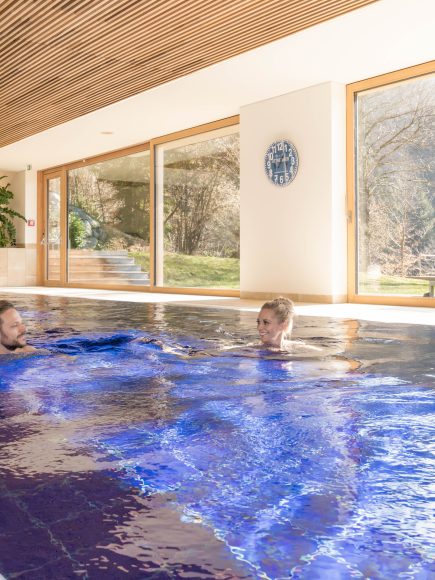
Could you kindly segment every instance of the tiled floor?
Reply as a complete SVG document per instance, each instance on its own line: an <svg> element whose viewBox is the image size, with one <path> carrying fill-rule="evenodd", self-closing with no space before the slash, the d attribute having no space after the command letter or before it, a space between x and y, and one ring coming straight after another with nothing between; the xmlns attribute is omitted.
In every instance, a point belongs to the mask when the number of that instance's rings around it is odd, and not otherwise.
<svg viewBox="0 0 435 580"><path fill-rule="evenodd" d="M88 289L36 287L0 287L0 299L2 292L9 295L18 294L34 294L85 298L97 300L114 300L124 302L150 302L186 304L200 306L224 308L252 311L258 310L263 301L221 297L197 296L178 294L168 294ZM316 304L296 303L296 313L299 315L355 319L396 323L435 325L435 310L434 308L373 305L347 304Z"/></svg>

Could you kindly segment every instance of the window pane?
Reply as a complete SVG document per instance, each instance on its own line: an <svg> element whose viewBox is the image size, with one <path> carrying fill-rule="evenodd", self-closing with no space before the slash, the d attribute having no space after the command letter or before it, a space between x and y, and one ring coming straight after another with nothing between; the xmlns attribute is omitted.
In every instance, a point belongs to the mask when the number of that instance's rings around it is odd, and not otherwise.
<svg viewBox="0 0 435 580"><path fill-rule="evenodd" d="M76 283L127 285L149 285L149 208L150 192L149 169L149 150L139 153L98 163L84 167L68 171L68 281Z"/></svg>
<svg viewBox="0 0 435 580"><path fill-rule="evenodd" d="M358 261L357 286L359 294L404 295L419 296L428 295L430 291L430 278L435 276L435 88L435 75L429 75L361 93L357 97L357 156L356 160L357 214L357 241Z"/></svg>
<svg viewBox="0 0 435 580"><path fill-rule="evenodd" d="M239 289L240 252L239 181L239 136L237 128L231 127L159 146L156 151L157 233L156 285L170 287L190 287Z"/></svg>
<svg viewBox="0 0 435 580"><path fill-rule="evenodd" d="M61 276L60 269L60 242L61 238L60 219L60 188L61 182L60 177L47 179L47 214L46 255L46 276L48 281L60 281Z"/></svg>

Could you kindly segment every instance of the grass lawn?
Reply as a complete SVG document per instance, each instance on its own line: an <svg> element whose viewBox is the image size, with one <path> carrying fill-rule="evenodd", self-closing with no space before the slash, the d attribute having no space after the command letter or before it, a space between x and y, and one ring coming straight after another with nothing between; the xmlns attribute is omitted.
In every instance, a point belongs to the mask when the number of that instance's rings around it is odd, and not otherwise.
<svg viewBox="0 0 435 580"><path fill-rule="evenodd" d="M240 279L239 269L240 267L240 261L236 258L224 258L204 256L193 256L178 254L165 253L164 260L164 286L175 287L213 288L234 289L239 289ZM128 254L134 258L137 265L140 265L143 271L149 272L149 254L136 252Z"/></svg>
<svg viewBox="0 0 435 580"><path fill-rule="evenodd" d="M239 259L201 256L192 256L179 254L165 253L164 264L164 286L175 287L239 289ZM364 275L360 275L359 286L359 294L422 296L429 291L429 285L427 281L393 276L382 276L377 280L368 280ZM149 272L149 253L132 252L129 256L134 257L136 264L140 265L143 271Z"/></svg>
<svg viewBox="0 0 435 580"><path fill-rule="evenodd" d="M367 280L364 275L360 275L359 286L359 294L393 295L400 294L414 296L422 296L429 291L429 285L427 281L400 277L396 276L382 276L377 280Z"/></svg>

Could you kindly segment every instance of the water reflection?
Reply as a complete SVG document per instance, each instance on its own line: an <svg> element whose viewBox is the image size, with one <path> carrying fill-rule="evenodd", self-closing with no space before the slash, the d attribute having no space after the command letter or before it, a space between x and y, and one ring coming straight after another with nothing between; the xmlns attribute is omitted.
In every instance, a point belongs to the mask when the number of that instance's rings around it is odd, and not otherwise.
<svg viewBox="0 0 435 580"><path fill-rule="evenodd" d="M236 321L232 312L175 306L97 303L74 299L29 299L17 305L29 321L30 341L48 347L55 355L0 360L1 509L6 531L0 531L0 573L35 578L81 576L114 578L125 573L141 579L152 572L158 577L271 578L423 578L431 576L435 533L428 498L434 475L433 446L433 328L373 325L352 321L298 320L295 336L324 348L329 354L313 359L251 357L227 349L255 339L255 313L239 313ZM155 342L135 341L142 336L161 340L167 349ZM351 360L362 363L352 370Z"/></svg>

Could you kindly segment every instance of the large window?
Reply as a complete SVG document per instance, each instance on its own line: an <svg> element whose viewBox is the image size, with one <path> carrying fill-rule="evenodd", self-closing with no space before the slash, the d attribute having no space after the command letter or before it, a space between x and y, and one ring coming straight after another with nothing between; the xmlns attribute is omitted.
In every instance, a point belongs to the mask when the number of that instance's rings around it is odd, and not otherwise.
<svg viewBox="0 0 435 580"><path fill-rule="evenodd" d="M156 151L156 285L166 287L239 289L239 136L237 127L232 126L158 145Z"/></svg>
<svg viewBox="0 0 435 580"><path fill-rule="evenodd" d="M149 150L130 155L107 160L73 169L67 170L68 202L68 282L95 285L105 284L118 285L149 285L150 241L150 158Z"/></svg>
<svg viewBox="0 0 435 580"><path fill-rule="evenodd" d="M72 285L100 288L106 287L128 289L184 291L196 293L206 289L209 294L238 296L240 275L239 147L238 116L153 139L147 143L43 172L41 176L41 213L44 217L44 243L40 249L40 281L48 285Z"/></svg>
<svg viewBox="0 0 435 580"><path fill-rule="evenodd" d="M353 208L356 212L355 229L353 233L355 237L355 294L369 296L393 296L430 298L433 294L433 283L435 279L435 74L431 73L361 90L354 90L354 132L356 146L354 164L354 183L356 195Z"/></svg>

